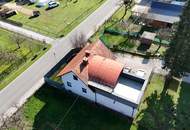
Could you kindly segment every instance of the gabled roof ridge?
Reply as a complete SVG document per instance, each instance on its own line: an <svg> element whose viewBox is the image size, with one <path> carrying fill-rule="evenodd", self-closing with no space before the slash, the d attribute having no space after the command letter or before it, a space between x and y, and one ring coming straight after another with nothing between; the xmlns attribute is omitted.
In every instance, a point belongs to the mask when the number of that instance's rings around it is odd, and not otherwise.
<svg viewBox="0 0 190 130"><path fill-rule="evenodd" d="M91 62L91 59L95 59L94 57L98 56L103 58L106 59L111 59L109 60L105 60L105 63L108 63L113 64L110 62L115 62L114 61L110 61L115 59L113 54L112 53L101 41L97 41L96 43L93 43L85 46L70 62L62 69L58 75L59 76L61 76L67 73L72 72L76 74L83 82L87 83L89 79L89 66ZM89 57L88 58L85 64L84 59L85 56ZM89 51L89 55L86 55L86 51ZM106 70L106 72L109 72L109 76L111 71ZM101 62L101 59L97 60ZM117 78L114 78L114 82L115 80ZM104 64L104 63L101 63L101 65ZM103 68L103 69L106 69L106 67ZM116 64L114 65L116 65L115 67L118 65ZM101 66L100 69L102 69L102 68ZM114 69L117 70L118 72L118 69ZM95 67L97 67L96 64ZM121 68L120 65L119 68ZM84 66L83 64L84 61ZM107 77L106 78L107 80ZM112 85L113 87L113 84Z"/></svg>

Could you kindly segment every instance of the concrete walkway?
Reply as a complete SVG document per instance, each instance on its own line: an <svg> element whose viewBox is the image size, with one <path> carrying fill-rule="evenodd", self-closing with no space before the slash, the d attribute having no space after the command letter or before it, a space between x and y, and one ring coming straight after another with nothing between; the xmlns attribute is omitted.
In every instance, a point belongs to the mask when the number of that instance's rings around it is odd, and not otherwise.
<svg viewBox="0 0 190 130"><path fill-rule="evenodd" d="M183 81L190 84L190 73L186 73L186 76L183 77L182 80Z"/></svg>
<svg viewBox="0 0 190 130"><path fill-rule="evenodd" d="M51 70L73 47L71 42L73 38L77 36L78 34L82 33L85 37L87 39L95 33L96 29L104 23L108 18L112 16L115 11L119 8L118 0L107 0L103 5L94 12L71 32L65 37L61 39L52 42L52 39L30 31L16 27L11 26L11 29L9 24L5 24L1 22L0 26L4 26L4 28L8 28L12 31L18 32L26 36L28 36L32 35L32 37L39 38L39 40L44 40L45 38L47 43L52 43L52 47L49 51L38 60L24 72L13 81L4 89L0 92L0 115L4 116L8 116L15 112L24 102L29 97L39 88L41 87L44 82L43 78L45 74ZM29 95L25 96L23 96L27 93L29 93Z"/></svg>
<svg viewBox="0 0 190 130"><path fill-rule="evenodd" d="M20 34L29 38L43 42L45 42L49 44L52 44L55 39L51 38L35 32L25 29L21 27L16 26L2 21L0 21L0 28L3 28L10 31Z"/></svg>

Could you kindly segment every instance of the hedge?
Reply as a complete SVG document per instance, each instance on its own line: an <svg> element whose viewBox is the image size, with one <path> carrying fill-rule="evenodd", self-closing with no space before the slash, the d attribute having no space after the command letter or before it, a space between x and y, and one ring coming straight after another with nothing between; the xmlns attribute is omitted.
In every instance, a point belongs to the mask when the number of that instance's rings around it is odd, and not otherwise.
<svg viewBox="0 0 190 130"><path fill-rule="evenodd" d="M105 33L109 33L113 35L119 35L126 36L130 36L135 38L139 37L140 33L139 35L139 32L125 32L113 29L105 29L104 31Z"/></svg>

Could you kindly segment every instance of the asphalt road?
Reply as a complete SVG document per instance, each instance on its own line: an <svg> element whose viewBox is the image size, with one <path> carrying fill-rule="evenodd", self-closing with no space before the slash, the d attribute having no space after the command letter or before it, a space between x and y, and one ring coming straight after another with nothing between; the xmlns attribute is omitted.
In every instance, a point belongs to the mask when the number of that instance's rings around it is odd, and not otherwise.
<svg viewBox="0 0 190 130"><path fill-rule="evenodd" d="M27 93L35 86L36 89L40 88L43 83L43 78L46 73L52 68L73 48L71 40L78 35L82 33L86 38L87 39L95 32L98 27L104 23L119 7L118 0L107 0L103 5L94 12L71 32L65 37L61 39L57 40L55 40L51 49L37 61L24 72L13 81L4 89L0 92L0 115L3 115L8 110L16 104L22 100L23 96ZM31 36L33 33L35 32L31 32Z"/></svg>

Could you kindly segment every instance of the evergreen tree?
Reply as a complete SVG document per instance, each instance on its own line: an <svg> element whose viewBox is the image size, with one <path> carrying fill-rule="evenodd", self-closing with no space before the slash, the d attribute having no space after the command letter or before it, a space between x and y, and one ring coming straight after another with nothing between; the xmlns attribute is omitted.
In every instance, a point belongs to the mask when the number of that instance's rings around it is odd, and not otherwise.
<svg viewBox="0 0 190 130"><path fill-rule="evenodd" d="M171 42L169 49L166 51L165 60L165 67L170 70L166 80L167 81L166 84L168 84L170 80L171 80L173 76L178 76L180 77L184 75L185 73L190 71L190 6L188 3L188 5L184 10L182 17L181 15L181 20L179 24L178 29L172 41Z"/></svg>

